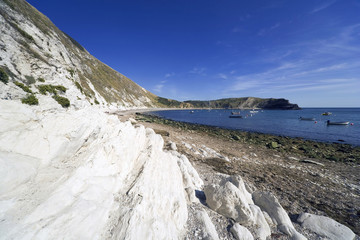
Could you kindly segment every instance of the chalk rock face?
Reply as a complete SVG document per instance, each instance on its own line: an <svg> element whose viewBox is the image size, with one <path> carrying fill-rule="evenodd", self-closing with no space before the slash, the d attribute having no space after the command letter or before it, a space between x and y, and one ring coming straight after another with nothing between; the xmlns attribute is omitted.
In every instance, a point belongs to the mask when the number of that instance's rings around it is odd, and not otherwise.
<svg viewBox="0 0 360 240"><path fill-rule="evenodd" d="M197 172L192 166L190 162L186 156L182 155L177 152L172 152L176 157L177 155L177 163L181 171L183 180L184 187L187 194L188 200L191 202L198 202L198 200L196 197L195 190L200 189L201 189L203 185L203 181L202 180L199 176Z"/></svg>
<svg viewBox="0 0 360 240"><path fill-rule="evenodd" d="M245 186L245 184L243 180L240 176L236 175L235 176L231 176L230 181L243 193L246 200L249 204L254 204L252 199L252 195L250 194Z"/></svg>
<svg viewBox="0 0 360 240"><path fill-rule="evenodd" d="M169 145L170 150L177 151L177 147L175 143L174 142L170 142Z"/></svg>
<svg viewBox="0 0 360 240"><path fill-rule="evenodd" d="M255 235L256 239L266 240L271 234L271 230L261 210L258 206L251 204L250 203L250 207L254 216L255 222L254 227L255 225Z"/></svg>
<svg viewBox="0 0 360 240"><path fill-rule="evenodd" d="M231 182L227 182L223 185L218 186L214 185L209 185L205 186L204 191L206 197L206 201L210 208L222 215L233 219L241 224L248 225L252 225L255 220L244 192L243 192L232 183Z"/></svg>
<svg viewBox="0 0 360 240"><path fill-rule="evenodd" d="M355 234L347 227L339 223L334 220L324 216L320 216L312 214L306 213L301 213L297 220L301 225L301 226L310 230L326 238L333 240L337 239L338 240L352 240L355 238Z"/></svg>
<svg viewBox="0 0 360 240"><path fill-rule="evenodd" d="M196 172L189 162L173 153L163 151L163 139L151 129L147 129L140 125L134 126L129 122L120 122L116 116L105 114L94 108L90 107L80 110L44 111L39 107L30 107L17 101L0 100L0 230L2 239L175 239L181 238L187 218L187 199L184 190L189 181L196 187L200 180L192 178ZM183 175L187 176L185 185Z"/></svg>
<svg viewBox="0 0 360 240"><path fill-rule="evenodd" d="M306 239L305 237L296 231L289 217L286 212L282 207L275 196L268 192L255 192L251 195L253 196L254 203L262 209L260 210L266 211L269 215L275 224L277 224L278 229L291 237L291 239L300 239L298 240Z"/></svg>
<svg viewBox="0 0 360 240"><path fill-rule="evenodd" d="M196 216L197 220L201 223L200 224L203 228L203 233L202 238L210 240L219 240L219 238L215 227L205 210L199 210L201 211L197 211Z"/></svg>
<svg viewBox="0 0 360 240"><path fill-rule="evenodd" d="M254 238L249 230L246 228L237 223L235 223L230 230L234 237L238 240L253 240Z"/></svg>

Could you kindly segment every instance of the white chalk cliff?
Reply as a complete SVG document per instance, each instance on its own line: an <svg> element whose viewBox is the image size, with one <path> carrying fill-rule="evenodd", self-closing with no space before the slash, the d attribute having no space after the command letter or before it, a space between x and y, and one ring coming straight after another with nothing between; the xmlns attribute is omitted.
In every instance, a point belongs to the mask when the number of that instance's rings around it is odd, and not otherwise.
<svg viewBox="0 0 360 240"><path fill-rule="evenodd" d="M2 176L0 202L0 231L4 239L53 238L101 239L106 238L127 239L177 239L181 234L187 219L187 199L182 176L193 170L190 165L183 164L179 167L178 160L181 164L185 158L163 151L163 140L150 129L145 129L142 125L134 126L129 122L122 123L114 116L109 116L91 108L74 111L58 111L46 113L29 107L17 102L0 100L1 113L0 122L0 175ZM193 182L200 182L198 178Z"/></svg>
<svg viewBox="0 0 360 240"><path fill-rule="evenodd" d="M134 122L121 122L116 115L107 114L108 109L148 107L156 105L151 94L115 71L108 69L107 80L102 79L98 73L107 68L49 23L47 19L23 0L0 0L0 68L3 79L0 83L0 239L199 239L220 239L221 232L230 232L227 239L270 239L273 231L280 231L290 239L307 239L295 227L275 196L270 193L249 191L240 176L226 176L214 173L221 181L204 187L200 176L187 157L177 152L174 143L170 150L164 150L164 139L152 130ZM351 230L327 218L303 213L299 221L302 227L322 237L332 239L351 239L355 237ZM26 84L38 101L37 105L22 104L22 99L29 95L16 82ZM232 225L230 229L220 229L207 213L224 218ZM66 87L66 91L40 93L39 87L43 84ZM52 96L59 95L70 100L70 106L63 108ZM188 229L194 223L203 236L192 236ZM195 193L204 190L207 204L203 204ZM199 208L194 212L195 223L188 222L192 207ZM313 226L313 221L321 221L317 225Z"/></svg>

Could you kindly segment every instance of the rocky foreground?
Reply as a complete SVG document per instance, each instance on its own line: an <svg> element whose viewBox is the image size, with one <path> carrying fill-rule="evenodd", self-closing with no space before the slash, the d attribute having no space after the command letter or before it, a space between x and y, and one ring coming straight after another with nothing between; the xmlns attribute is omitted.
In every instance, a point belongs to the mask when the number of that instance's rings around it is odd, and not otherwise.
<svg viewBox="0 0 360 240"><path fill-rule="evenodd" d="M274 194L268 191L257 190L256 185L246 183L239 175L229 175L201 167L194 168L188 157L178 151L175 143L165 144L162 136L132 120L123 122L115 115L107 114L93 107L86 107L80 110L45 109L38 107L29 107L16 101L0 100L0 173L2 177L0 181L0 239L203 239L320 239L324 237L331 239L352 239L356 237L351 229L327 217L302 212L294 223ZM227 162L234 161L209 148L202 146L202 154L209 159L223 159Z"/></svg>

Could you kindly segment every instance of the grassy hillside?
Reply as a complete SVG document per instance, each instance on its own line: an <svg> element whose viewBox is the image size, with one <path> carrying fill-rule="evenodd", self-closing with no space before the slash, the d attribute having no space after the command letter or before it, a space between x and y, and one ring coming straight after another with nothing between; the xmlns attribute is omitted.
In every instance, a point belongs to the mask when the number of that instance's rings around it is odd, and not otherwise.
<svg viewBox="0 0 360 240"><path fill-rule="evenodd" d="M73 82L77 82L77 86L82 89L83 93L90 98L94 98L95 94L89 83L91 83L95 89L108 103L125 103L125 105L132 105L136 102L141 102L146 106L160 106L157 100L157 96L144 89L123 75L114 70L94 57L82 46L78 42L55 26L47 17L23 0L0 0L7 4L13 10L22 16L38 28L41 32L40 39L42 35L45 42L47 38L57 38L66 49L67 53L59 52L64 61L70 61L71 67L67 67ZM50 65L48 59L52 57L50 53L45 53L46 49L34 40L33 36L22 29L18 20L5 10L0 7L0 13L6 21L14 30L19 32L24 37L21 39L15 39L33 58ZM48 41L47 49L54 51L53 46Z"/></svg>

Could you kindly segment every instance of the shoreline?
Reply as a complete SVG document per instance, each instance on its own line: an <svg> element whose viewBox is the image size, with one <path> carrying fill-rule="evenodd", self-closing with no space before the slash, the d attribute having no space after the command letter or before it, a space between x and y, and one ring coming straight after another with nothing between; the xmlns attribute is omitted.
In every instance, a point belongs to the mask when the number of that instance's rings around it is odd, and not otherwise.
<svg viewBox="0 0 360 240"><path fill-rule="evenodd" d="M174 143L178 152L186 156L208 185L208 180L219 174L232 175L239 175L256 190L273 192L291 218L296 219L296 216L302 212L306 212L329 217L351 228L356 234L360 235L360 197L360 188L358 174L360 167L359 157L360 151L359 147L355 149L343 144L327 144L296 139L253 133L233 131L212 127L178 122L149 115L134 111L135 113L118 116L123 120L130 120L134 125L139 124L152 129L164 138L164 150L171 150ZM334 159L328 159L320 157L308 157L314 153L319 155L323 154L334 155ZM349 156L355 156L358 161L348 161ZM277 146L273 146L272 142L276 142Z"/></svg>
<svg viewBox="0 0 360 240"><path fill-rule="evenodd" d="M291 152L295 154L310 158L319 159L326 159L331 161L340 162L352 163L360 165L360 146L353 145L339 142L324 142L308 139L271 134L256 132L232 129L192 123L177 121L164 118L150 114L153 110L147 111L134 111L136 115L145 118L142 120L168 125L180 128L186 130L186 129L195 131L204 132L211 135L239 142L265 146L270 149L273 149L279 152Z"/></svg>

